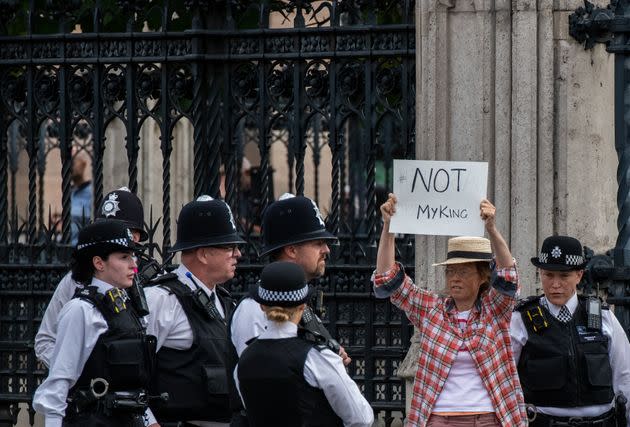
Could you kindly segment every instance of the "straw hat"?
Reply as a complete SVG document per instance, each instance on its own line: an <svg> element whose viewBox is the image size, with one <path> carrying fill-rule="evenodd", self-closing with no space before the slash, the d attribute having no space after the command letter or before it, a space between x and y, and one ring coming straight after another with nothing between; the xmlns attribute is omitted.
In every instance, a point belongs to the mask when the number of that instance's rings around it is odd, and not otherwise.
<svg viewBox="0 0 630 427"><path fill-rule="evenodd" d="M492 261L492 253L490 241L488 239L481 237L474 237L463 236L448 239L448 251L446 261L432 265L435 266L473 262L488 262Z"/></svg>

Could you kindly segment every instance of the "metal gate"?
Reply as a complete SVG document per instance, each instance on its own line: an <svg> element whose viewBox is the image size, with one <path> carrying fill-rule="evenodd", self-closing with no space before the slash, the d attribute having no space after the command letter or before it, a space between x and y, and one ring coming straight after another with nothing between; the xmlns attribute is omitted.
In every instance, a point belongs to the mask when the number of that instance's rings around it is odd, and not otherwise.
<svg viewBox="0 0 630 427"><path fill-rule="evenodd" d="M256 279L264 260L258 260L260 212L282 191L306 194L325 206L327 226L340 237L332 249L326 276L319 283L325 291L325 322L354 360L348 369L387 426L404 413L404 384L395 374L408 348L411 329L405 317L387 301L374 300L369 279L374 266L379 228L378 201L391 185L392 158L415 158L414 5L412 0L258 1L34 0L0 2L0 327L0 425L14 425L21 403L28 403L47 372L33 354L33 339L51 294L67 267L73 232L71 206L73 156L84 151L92 160L93 206L99 206L106 191L103 178L114 171L105 164L108 149L124 152L128 188L135 192L139 183L139 159L146 150L160 151L161 174L150 178L159 182L163 208L146 219L151 233L149 249L158 260L172 244L174 229L171 199L174 195L173 159L175 130L185 121L192 127L191 148L194 167L189 176L193 195L219 195L223 184L226 200L240 217L239 224L248 243L231 288L237 295ZM400 238L397 255L412 276L414 265L414 239ZM251 187L243 187L243 156L253 145L257 162L251 170ZM159 138L150 149L139 133L149 119L159 130ZM125 144L114 149L106 134L115 121L125 135ZM45 189L56 185L60 195L58 215L52 211ZM60 164L59 172L51 177L51 158Z"/></svg>

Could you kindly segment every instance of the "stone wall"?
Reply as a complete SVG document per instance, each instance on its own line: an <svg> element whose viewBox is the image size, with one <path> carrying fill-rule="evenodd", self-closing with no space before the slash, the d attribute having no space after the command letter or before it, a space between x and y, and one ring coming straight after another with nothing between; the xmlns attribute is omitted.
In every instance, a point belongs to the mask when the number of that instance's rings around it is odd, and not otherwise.
<svg viewBox="0 0 630 427"><path fill-rule="evenodd" d="M616 237L616 174L617 157L614 149L613 104L613 58L600 45L588 52L568 35L568 15L580 5L580 1L524 0L425 0L417 2L417 151L419 159L486 161L490 164L488 198L497 206L498 222L521 268L524 295L535 294L538 287L534 268L529 261L545 237L554 233L575 235L586 245L600 251L613 248ZM446 238L418 237L417 242L417 280L431 287L439 285L441 277L430 264L446 253Z"/></svg>
<svg viewBox="0 0 630 427"><path fill-rule="evenodd" d="M583 3L578 0L423 0L417 2L416 19L417 144L416 149L418 159L436 160L489 161L488 198L497 206L498 224L521 268L522 295L538 294L540 286L529 259L536 254L543 239L553 233L574 235L598 253L614 247L617 234L616 177L617 158L614 147L613 59L600 44L588 52L568 35L568 15ZM447 238L418 236L416 246L416 282L436 290L443 286L443 276L431 264L445 255ZM418 337L414 336L408 355L399 368L399 374L407 379L407 403L416 369Z"/></svg>

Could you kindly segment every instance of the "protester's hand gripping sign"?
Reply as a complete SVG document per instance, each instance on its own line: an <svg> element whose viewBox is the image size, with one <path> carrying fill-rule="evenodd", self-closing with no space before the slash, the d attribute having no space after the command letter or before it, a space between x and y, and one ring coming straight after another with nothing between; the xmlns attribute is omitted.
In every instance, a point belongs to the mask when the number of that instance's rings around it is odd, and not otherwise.
<svg viewBox="0 0 630 427"><path fill-rule="evenodd" d="M394 176L393 190L397 197L396 213L391 220L390 231L397 233L432 235L467 236L484 236L484 225L479 215L479 204L486 196L488 168L487 162L468 162L405 160L394 160L393 170Z"/></svg>

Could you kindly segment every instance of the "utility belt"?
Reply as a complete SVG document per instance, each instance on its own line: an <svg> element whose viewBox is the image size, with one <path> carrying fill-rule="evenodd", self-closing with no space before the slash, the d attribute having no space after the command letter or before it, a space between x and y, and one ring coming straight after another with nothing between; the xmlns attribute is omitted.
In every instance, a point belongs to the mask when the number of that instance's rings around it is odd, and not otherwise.
<svg viewBox="0 0 630 427"><path fill-rule="evenodd" d="M580 416L568 417L554 416L541 413L535 412L535 408L528 407L527 412L529 420L529 427L614 427L625 426L625 424L618 424L616 414L614 408L601 415L593 417L578 417Z"/></svg>
<svg viewBox="0 0 630 427"><path fill-rule="evenodd" d="M109 391L109 384L104 378L96 378L91 381L90 387L86 387L78 388L68 400L68 405L66 411L66 417L71 418L86 413L101 413L107 415L124 413L133 414L141 414L145 412L148 407L150 402L155 400L168 401L168 393L163 393L158 396L149 396L144 389L140 389L131 391Z"/></svg>

